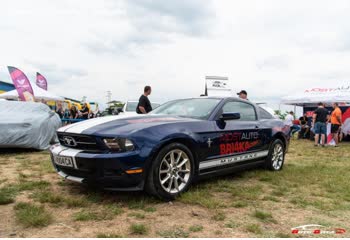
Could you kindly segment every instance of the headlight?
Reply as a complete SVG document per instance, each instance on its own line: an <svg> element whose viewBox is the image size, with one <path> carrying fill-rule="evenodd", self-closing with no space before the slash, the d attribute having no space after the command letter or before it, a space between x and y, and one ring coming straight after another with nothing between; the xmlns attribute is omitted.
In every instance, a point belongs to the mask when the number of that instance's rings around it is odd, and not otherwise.
<svg viewBox="0 0 350 240"><path fill-rule="evenodd" d="M113 151L120 152L134 151L134 146L132 142L128 139L122 138L105 138L103 140L107 147Z"/></svg>

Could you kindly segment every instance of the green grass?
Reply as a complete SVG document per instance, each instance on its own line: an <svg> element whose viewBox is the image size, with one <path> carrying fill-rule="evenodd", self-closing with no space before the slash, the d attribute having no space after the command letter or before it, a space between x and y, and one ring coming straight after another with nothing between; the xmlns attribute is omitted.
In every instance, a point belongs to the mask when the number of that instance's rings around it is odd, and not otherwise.
<svg viewBox="0 0 350 240"><path fill-rule="evenodd" d="M189 231L192 232L199 232L203 230L203 226L201 225L193 225L189 227Z"/></svg>
<svg viewBox="0 0 350 240"><path fill-rule="evenodd" d="M226 215L222 212L216 212L215 215L213 215L211 219L215 221L224 221L226 217Z"/></svg>
<svg viewBox="0 0 350 240"><path fill-rule="evenodd" d="M200 205L201 206L210 209L214 209L226 207L226 205L221 201L213 196L212 192L210 187L209 187L204 184L204 185L200 186L196 186L191 188L190 191L186 192L180 196L179 201L183 202L183 203Z"/></svg>
<svg viewBox="0 0 350 240"><path fill-rule="evenodd" d="M92 210L85 208L84 208L80 211L73 214L73 219L76 221L94 221L111 220L116 216L121 214L124 212L122 208L116 204L105 205L102 209L96 209ZM140 215L134 216L140 218L142 217L141 213Z"/></svg>
<svg viewBox="0 0 350 240"><path fill-rule="evenodd" d="M157 232L157 235L161 236L159 237L168 238L188 238L189 236L189 232L185 231L181 228L180 227L176 227L174 228L168 230L160 231Z"/></svg>
<svg viewBox="0 0 350 240"><path fill-rule="evenodd" d="M143 209L145 212L155 212L158 210L154 207L147 207Z"/></svg>
<svg viewBox="0 0 350 240"><path fill-rule="evenodd" d="M40 161L39 166L41 171L45 173L54 173L56 172L52 164L51 160L47 159L47 160Z"/></svg>
<svg viewBox="0 0 350 240"><path fill-rule="evenodd" d="M38 190L42 190L46 189L51 185L49 182L41 180L37 181L22 181L17 184L16 184L13 186L19 190L17 191L25 191Z"/></svg>
<svg viewBox="0 0 350 240"><path fill-rule="evenodd" d="M20 202L16 204L14 208L15 212L16 220L21 224L26 227L43 227L47 226L52 222L52 218L51 214L46 211L43 206L38 206L33 204Z"/></svg>
<svg viewBox="0 0 350 240"><path fill-rule="evenodd" d="M64 198L60 195L59 195L47 190L48 191L38 191L34 192L31 196L34 200L38 201L41 203L61 204L64 202Z"/></svg>
<svg viewBox="0 0 350 240"><path fill-rule="evenodd" d="M233 207L236 208L243 208L248 206L248 202L244 201L236 201L230 205Z"/></svg>
<svg viewBox="0 0 350 240"><path fill-rule="evenodd" d="M236 223L232 220L231 220L225 224L226 229L227 228L230 228L234 229L234 228L238 227L238 224Z"/></svg>
<svg viewBox="0 0 350 240"><path fill-rule="evenodd" d="M75 197L69 196L71 197L67 197L63 198L63 201L68 208L76 208L87 207L89 204L89 202L85 199L81 197Z"/></svg>
<svg viewBox="0 0 350 240"><path fill-rule="evenodd" d="M9 184L1 188L0 189L0 205L2 205L9 204L14 202L17 195L22 192L24 191L28 191L36 189L45 189L51 184L45 181L21 181L21 182L14 184Z"/></svg>
<svg viewBox="0 0 350 240"><path fill-rule="evenodd" d="M11 186L13 185L10 185L0 188L0 205L4 205L12 203L15 201L15 198L18 193L17 189Z"/></svg>
<svg viewBox="0 0 350 240"><path fill-rule="evenodd" d="M131 225L130 225L129 229L131 234L140 235L146 235L148 232L148 228L143 224L133 224Z"/></svg>
<svg viewBox="0 0 350 240"><path fill-rule="evenodd" d="M131 212L133 213L129 213L128 216L133 217L137 219L145 219L145 214L136 212Z"/></svg>
<svg viewBox="0 0 350 240"><path fill-rule="evenodd" d="M257 224L250 224L245 227L245 228L247 232L253 233L259 235L263 234L262 233L262 230L260 226Z"/></svg>
<svg viewBox="0 0 350 240"><path fill-rule="evenodd" d="M120 215L125 212L124 211L120 205L116 204L109 204L105 206L105 211L111 216L115 216Z"/></svg>
<svg viewBox="0 0 350 240"><path fill-rule="evenodd" d="M269 222L276 223L276 220L273 218L271 213L264 212L262 211L256 210L253 214L254 217L264 222Z"/></svg>
<svg viewBox="0 0 350 240"><path fill-rule="evenodd" d="M76 197L72 196L63 196L62 194L58 194L49 189L44 189L46 190L38 190L31 194L31 198L41 203L48 203L56 205L63 205L67 207L68 208L80 208L89 206L89 202L85 199L79 196Z"/></svg>
<svg viewBox="0 0 350 240"><path fill-rule="evenodd" d="M73 219L76 221L89 221L100 220L100 219L99 215L95 212L85 210L81 210L83 211L78 212L73 215Z"/></svg>

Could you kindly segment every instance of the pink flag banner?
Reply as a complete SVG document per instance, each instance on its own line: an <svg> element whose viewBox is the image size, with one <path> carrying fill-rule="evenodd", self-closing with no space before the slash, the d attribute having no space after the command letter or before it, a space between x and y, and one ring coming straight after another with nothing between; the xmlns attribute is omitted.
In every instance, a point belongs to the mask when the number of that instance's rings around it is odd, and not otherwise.
<svg viewBox="0 0 350 240"><path fill-rule="evenodd" d="M36 74L36 85L41 88L47 91L48 87L47 81L45 77L38 72Z"/></svg>
<svg viewBox="0 0 350 240"><path fill-rule="evenodd" d="M13 82L16 89L18 93L19 97L21 101L33 101L34 103L34 95L32 87L26 75L20 70L14 67L8 66L8 69Z"/></svg>

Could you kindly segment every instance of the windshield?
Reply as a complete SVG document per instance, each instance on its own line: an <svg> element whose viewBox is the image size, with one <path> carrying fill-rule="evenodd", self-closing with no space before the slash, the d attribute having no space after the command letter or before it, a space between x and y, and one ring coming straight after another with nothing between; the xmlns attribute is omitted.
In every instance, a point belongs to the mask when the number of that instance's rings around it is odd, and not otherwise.
<svg viewBox="0 0 350 240"><path fill-rule="evenodd" d="M127 112L136 112L136 108L138 104L138 102L127 102L126 111Z"/></svg>
<svg viewBox="0 0 350 240"><path fill-rule="evenodd" d="M126 110L124 111L129 112L136 112L136 107L137 109L138 102L128 102L126 108ZM161 105L157 103L151 103L152 109L156 109L156 108Z"/></svg>
<svg viewBox="0 0 350 240"><path fill-rule="evenodd" d="M179 116L186 117L202 119L208 119L210 115L214 109L221 100L219 99L209 99L189 99L172 101L164 104L160 106L156 109L151 112L151 114L159 114Z"/></svg>

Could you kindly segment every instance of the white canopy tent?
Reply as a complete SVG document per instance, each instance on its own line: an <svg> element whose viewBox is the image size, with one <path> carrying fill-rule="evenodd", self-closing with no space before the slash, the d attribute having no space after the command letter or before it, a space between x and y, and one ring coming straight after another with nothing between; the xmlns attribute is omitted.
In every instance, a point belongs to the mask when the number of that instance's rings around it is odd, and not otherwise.
<svg viewBox="0 0 350 240"><path fill-rule="evenodd" d="M31 84L34 94L35 99L37 100L41 100L52 101L50 100L57 101L63 101L64 99L65 98L56 95L39 87L34 84ZM14 90L0 94L0 98L2 99L5 99L18 100L19 96L18 97L18 93L16 89Z"/></svg>
<svg viewBox="0 0 350 240"><path fill-rule="evenodd" d="M314 88L308 89L296 94L288 96L282 98L281 103L283 104L299 106L313 106L318 105L316 104L320 102L327 103L333 103L333 102L349 104L350 102L350 84L349 86L345 86L333 88Z"/></svg>

